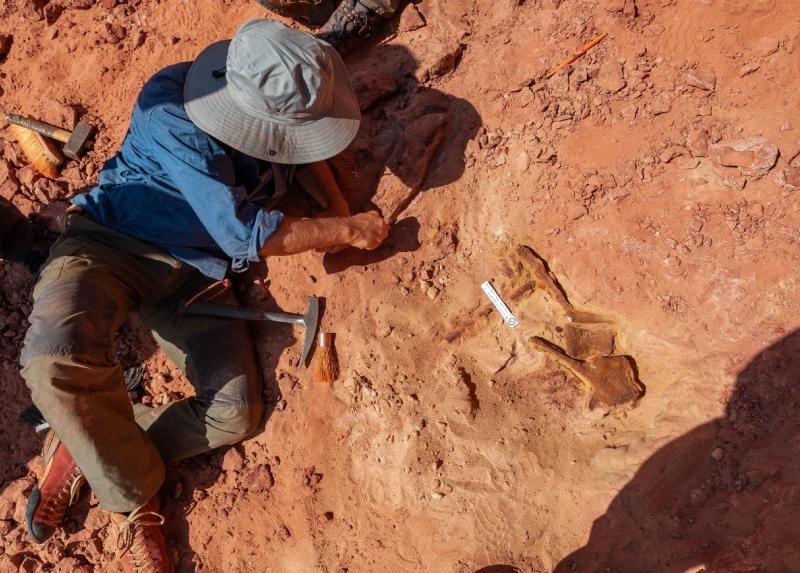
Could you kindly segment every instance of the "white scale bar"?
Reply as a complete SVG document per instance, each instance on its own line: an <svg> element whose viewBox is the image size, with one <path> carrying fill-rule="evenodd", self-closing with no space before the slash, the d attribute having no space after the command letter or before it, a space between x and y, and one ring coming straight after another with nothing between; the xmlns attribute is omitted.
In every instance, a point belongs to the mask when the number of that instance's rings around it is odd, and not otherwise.
<svg viewBox="0 0 800 573"><path fill-rule="evenodd" d="M486 281L480 285L482 289L489 299L500 313L506 323L512 328L517 326L518 322L517 318L512 313L509 308L504 302L489 281Z"/></svg>

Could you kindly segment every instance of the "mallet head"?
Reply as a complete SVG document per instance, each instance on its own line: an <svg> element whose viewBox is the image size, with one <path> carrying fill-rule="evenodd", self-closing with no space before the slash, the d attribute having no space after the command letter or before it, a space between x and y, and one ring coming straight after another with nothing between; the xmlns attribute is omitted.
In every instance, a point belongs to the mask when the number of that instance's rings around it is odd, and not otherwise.
<svg viewBox="0 0 800 573"><path fill-rule="evenodd" d="M83 123L78 123L73 130L69 139L64 145L63 152L67 157L78 160L88 146L88 142L92 135L94 130L93 126Z"/></svg>

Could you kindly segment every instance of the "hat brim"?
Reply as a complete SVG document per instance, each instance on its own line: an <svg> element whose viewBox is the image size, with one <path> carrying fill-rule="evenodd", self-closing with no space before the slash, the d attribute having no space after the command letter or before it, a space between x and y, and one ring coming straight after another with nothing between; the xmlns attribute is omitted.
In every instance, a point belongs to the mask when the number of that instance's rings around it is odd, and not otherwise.
<svg viewBox="0 0 800 573"><path fill-rule="evenodd" d="M360 110L348 78L349 73L340 56L330 47L336 80L332 110L326 116L313 120L284 122L277 120L267 120L249 115L237 104L229 92L225 75L211 72L225 70L230 39L211 45L201 52L190 68L184 86L184 107L190 119L203 131L239 151L256 158L277 163L292 164L311 163L333 157L345 149L354 139L360 125Z"/></svg>

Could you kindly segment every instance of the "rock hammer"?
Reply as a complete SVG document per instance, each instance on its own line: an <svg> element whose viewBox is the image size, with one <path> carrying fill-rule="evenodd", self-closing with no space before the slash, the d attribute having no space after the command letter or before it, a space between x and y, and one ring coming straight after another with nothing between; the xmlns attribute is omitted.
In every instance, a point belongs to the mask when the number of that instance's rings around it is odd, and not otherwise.
<svg viewBox="0 0 800 573"><path fill-rule="evenodd" d="M301 324L304 328L304 341L302 353L298 363L298 367L305 364L316 336L319 320L319 299L314 296L309 297L307 312L303 315L272 312L266 312L256 309L231 305L206 302L193 302L187 306L181 303L179 313L184 314L194 314L230 318L251 321L270 321L293 324Z"/></svg>
<svg viewBox="0 0 800 573"><path fill-rule="evenodd" d="M63 154L72 159L79 159L83 152L87 149L89 141L94 131L94 127L88 124L79 122L71 132L38 120L14 114L6 114L5 117L8 122L26 128L43 135L64 143Z"/></svg>

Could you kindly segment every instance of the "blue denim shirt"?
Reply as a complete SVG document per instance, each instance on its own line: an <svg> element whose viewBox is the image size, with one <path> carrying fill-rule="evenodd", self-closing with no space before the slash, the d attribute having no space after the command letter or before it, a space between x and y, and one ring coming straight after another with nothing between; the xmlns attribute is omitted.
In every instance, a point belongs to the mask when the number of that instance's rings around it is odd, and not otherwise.
<svg viewBox="0 0 800 573"><path fill-rule="evenodd" d="M95 220L108 228L154 244L175 257L192 265L211 278L220 279L225 276L229 263L232 271L242 272L259 259L258 251L283 221L283 214L273 209L294 175L294 166L267 163L234 151L199 129L188 117L183 106L183 85L191 62L166 67L150 79L140 93L133 112L129 129L120 151L104 165L99 177L99 184L88 193L73 197L72 203L81 207Z"/></svg>

